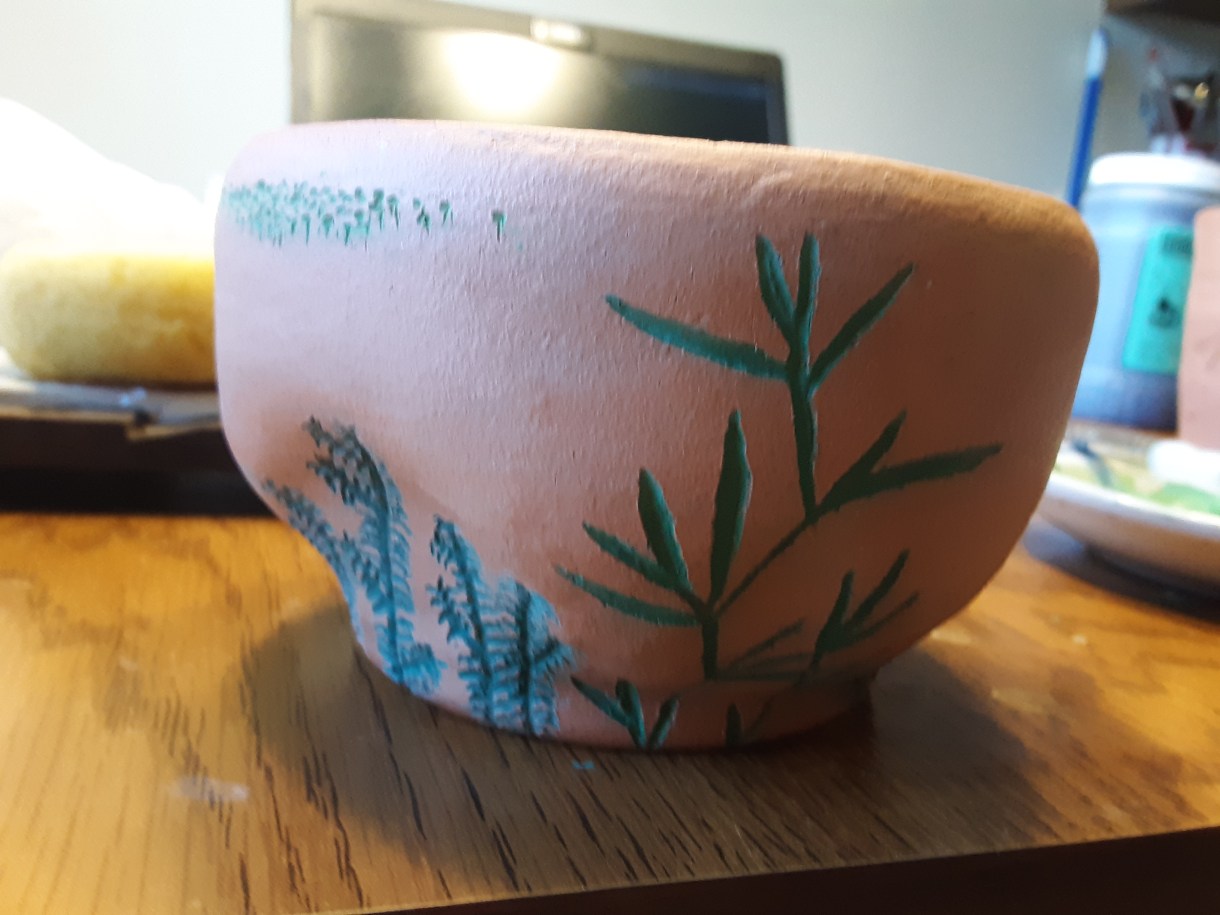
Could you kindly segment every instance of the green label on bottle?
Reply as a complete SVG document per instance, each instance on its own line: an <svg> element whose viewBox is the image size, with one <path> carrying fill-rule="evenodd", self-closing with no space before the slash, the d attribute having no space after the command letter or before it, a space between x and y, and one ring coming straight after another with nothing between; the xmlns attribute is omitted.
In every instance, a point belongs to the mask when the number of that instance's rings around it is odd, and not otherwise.
<svg viewBox="0 0 1220 915"><path fill-rule="evenodd" d="M1146 247L1123 353L1123 366L1130 370L1174 376L1178 372L1182 344L1183 322L1190 279L1193 249L1193 232L1188 228L1165 226L1153 231Z"/></svg>

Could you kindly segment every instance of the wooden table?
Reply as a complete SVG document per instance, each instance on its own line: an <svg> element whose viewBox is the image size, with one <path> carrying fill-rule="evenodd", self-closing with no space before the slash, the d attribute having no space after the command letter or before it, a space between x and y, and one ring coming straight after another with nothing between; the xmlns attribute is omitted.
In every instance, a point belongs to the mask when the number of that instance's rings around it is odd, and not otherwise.
<svg viewBox="0 0 1220 915"><path fill-rule="evenodd" d="M752 912L1126 912L1220 912L1220 616L1205 604L1133 583L1091 562L1069 539L1038 524L976 603L879 675L870 706L794 743L730 755L645 756L567 748L489 732L409 699L354 654L336 589L321 561L288 529L268 519L0 514L0 913L303 912L451 906L465 913Z"/></svg>

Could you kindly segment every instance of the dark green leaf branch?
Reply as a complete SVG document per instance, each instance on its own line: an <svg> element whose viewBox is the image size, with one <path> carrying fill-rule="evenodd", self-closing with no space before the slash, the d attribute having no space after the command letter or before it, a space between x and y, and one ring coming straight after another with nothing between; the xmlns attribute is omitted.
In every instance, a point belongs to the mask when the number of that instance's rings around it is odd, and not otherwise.
<svg viewBox="0 0 1220 915"><path fill-rule="evenodd" d="M639 329L662 342L730 369L761 378L780 380L784 378L784 365L767 354L755 345L721 338L696 328L637 309L616 296L610 295L605 298L612 310Z"/></svg>
<svg viewBox="0 0 1220 915"><path fill-rule="evenodd" d="M711 583L707 603L712 606L720 599L726 587L732 564L740 546L753 484L753 479L747 456L746 441L739 412L735 411L730 418L724 439L721 472L715 496L711 556Z"/></svg>
<svg viewBox="0 0 1220 915"><path fill-rule="evenodd" d="M816 683L822 664L828 656L859 644L869 638L916 603L919 593L913 593L885 613L878 615L879 606L894 592L909 559L909 551L903 551L871 591L851 610L855 579L854 572L846 572L827 622L819 632L812 652L768 658L762 665L783 666L789 673L787 680L791 690L800 690ZM777 699L790 691L769 697L752 721L747 725L738 706L731 703L726 712L725 743L727 747L743 746L755 740L771 714ZM746 660L751 650L736 661L734 666ZM792 674L791 669L794 664L801 667Z"/></svg>
<svg viewBox="0 0 1220 915"><path fill-rule="evenodd" d="M791 679L791 673L799 674L809 657L808 652L775 656L766 656L767 652L801 632L805 621L798 621L782 628L749 648L720 670L717 679L724 680L756 680ZM797 668L794 672L790 668L795 664Z"/></svg>
<svg viewBox="0 0 1220 915"><path fill-rule="evenodd" d="M742 537L752 486L752 475L747 458L745 437L739 412L731 414L725 434L720 475L715 496L712 538L711 578L706 598L695 592L679 540L674 517L669 508L662 487L646 469L640 472L637 508L650 556L615 536L586 523L585 531L598 547L654 585L669 592L688 606L684 611L627 595L560 567L558 574L612 610L661 626L699 628L702 636L704 676L711 680L718 675L719 637L719 617L713 607L724 592Z"/></svg>
<svg viewBox="0 0 1220 915"><path fill-rule="evenodd" d="M878 616L877 612L881 604L894 590L907 564L910 552L903 550L875 588L871 591L851 610L854 586L854 574L850 571L844 575L837 598L827 621L818 635L809 665L796 686L807 685L813 681L823 660L829 655L852 647L866 640L914 604L918 598L917 592L910 595L887 613Z"/></svg>
<svg viewBox="0 0 1220 915"><path fill-rule="evenodd" d="M793 545L800 536L828 515L841 510L848 505L917 484L945 480L973 471L1002 450L1002 446L998 444L955 450L882 467L877 466L897 441L906 416L904 411L885 428L874 443L831 486L812 514L794 526L741 580L718 607L716 612L723 614L749 589L761 574Z"/></svg>
<svg viewBox="0 0 1220 915"><path fill-rule="evenodd" d="M574 676L570 679L577 690L606 716L627 730L634 746L641 749L655 750L663 746L675 721L679 707L679 696L671 696L659 706L657 717L651 729L647 727L638 690L631 682L620 678L616 683L614 696L609 695Z"/></svg>
<svg viewBox="0 0 1220 915"><path fill-rule="evenodd" d="M704 679L789 680L800 675L809 653L768 655L797 634L799 627L785 627L723 666L719 659L720 620L774 562L820 520L850 504L913 485L951 478L974 470L1002 449L996 444L950 451L885 465L907 418L901 413L819 499L815 474L818 451L817 393L833 371L890 310L915 269L911 264L901 269L849 317L821 351L813 355L809 348L822 269L818 241L806 234L801 248L795 298L785 275L783 260L769 238L757 236L755 254L762 302L788 347L783 362L751 343L726 338L634 307L617 296L607 296L609 307L628 323L664 344L740 373L786 383L792 411L801 518L730 590L728 583L733 563L739 549L753 482L746 456L746 442L739 412L733 412L725 436L721 473L716 493L709 588L702 595L691 581L672 515L659 482L646 470L641 470L637 505L648 553L588 523L584 530L601 550L681 603L683 610L633 597L561 568L559 574L609 608L655 625L700 629Z"/></svg>
<svg viewBox="0 0 1220 915"><path fill-rule="evenodd" d="M817 417L812 400L830 373L888 311L915 269L911 264L901 269L880 291L854 312L822 351L812 358L809 346L821 270L819 244L813 235L805 235L800 255L797 297L794 301L784 273L783 260L770 240L759 234L755 244L760 294L766 309L788 346L788 355L782 363L753 344L718 337L699 329L635 308L614 295L606 298L611 308L630 323L661 342L717 364L761 378L784 381L788 389L792 410L799 486L804 513L807 518L816 510L815 466L817 455Z"/></svg>

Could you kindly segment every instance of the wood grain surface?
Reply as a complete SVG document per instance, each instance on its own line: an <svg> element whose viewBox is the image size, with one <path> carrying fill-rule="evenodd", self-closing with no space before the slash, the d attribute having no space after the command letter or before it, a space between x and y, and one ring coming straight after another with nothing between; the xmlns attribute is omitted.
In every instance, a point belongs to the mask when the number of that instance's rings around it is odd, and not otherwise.
<svg viewBox="0 0 1220 915"><path fill-rule="evenodd" d="M591 891L586 905L567 895L544 911L616 912L616 888L650 889L629 911L671 911L693 901L701 913L729 911L725 885L749 887L750 899L775 898L770 911L812 911L817 874L852 880L868 865L953 882L952 862L1054 859L1058 849L1128 847L1100 840L1179 834L1169 860L1182 862L1220 837L1220 615L1206 603L1137 584L1092 563L1065 537L1036 525L983 596L878 676L870 705L796 742L734 754L647 756L568 748L486 731L407 697L356 655L336 588L323 564L296 535L273 520L6 514L0 522L0 912L315 912L469 904L469 912L542 911L522 898ZM1220 894L1194 888L1200 911L1220 911ZM1141 857L1095 859L1113 875ZM1011 885L1038 888L1029 869Z"/></svg>

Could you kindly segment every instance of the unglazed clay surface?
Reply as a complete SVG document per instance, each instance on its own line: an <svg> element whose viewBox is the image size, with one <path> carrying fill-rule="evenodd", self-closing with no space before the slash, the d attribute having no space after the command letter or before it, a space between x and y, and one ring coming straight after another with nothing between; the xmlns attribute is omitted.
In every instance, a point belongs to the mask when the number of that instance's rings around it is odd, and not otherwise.
<svg viewBox="0 0 1220 915"><path fill-rule="evenodd" d="M1005 559L1032 511L1055 459L1087 341L1096 294L1096 254L1071 210L1039 195L882 160L809 151L587 132L394 122L296 127L255 141L230 170L217 228L217 345L223 422L237 460L279 514L303 532L336 570L361 648L391 677L424 698L492 725L567 740L652 749L736 745L814 726L859 699L875 670L969 601Z"/></svg>
<svg viewBox="0 0 1220 915"><path fill-rule="evenodd" d="M1195 221L1194 261L1183 335L1183 345L1179 379L1179 433L1182 438L1201 447L1220 450L1220 206L1200 211Z"/></svg>

